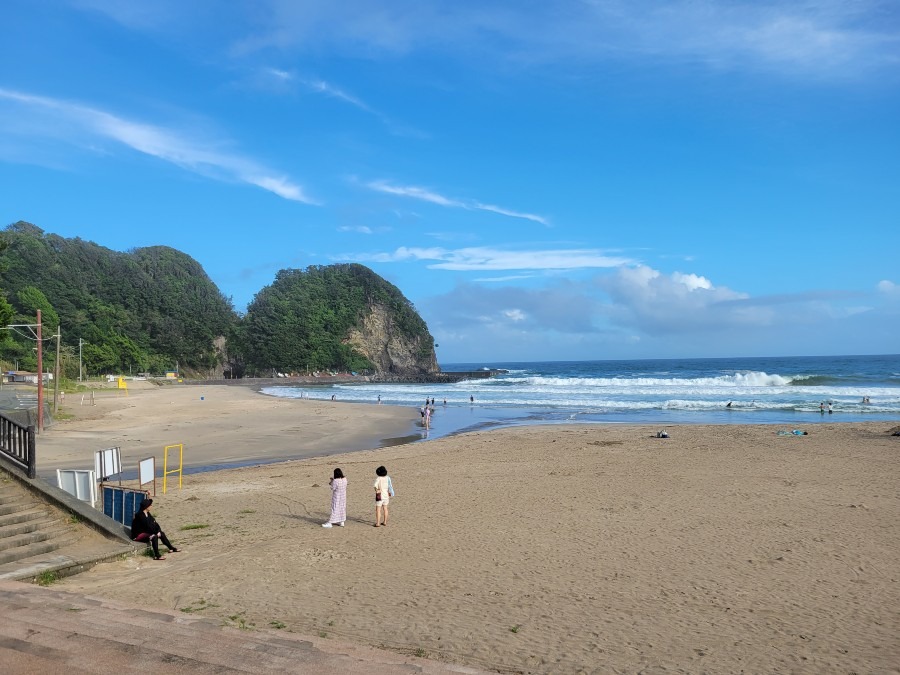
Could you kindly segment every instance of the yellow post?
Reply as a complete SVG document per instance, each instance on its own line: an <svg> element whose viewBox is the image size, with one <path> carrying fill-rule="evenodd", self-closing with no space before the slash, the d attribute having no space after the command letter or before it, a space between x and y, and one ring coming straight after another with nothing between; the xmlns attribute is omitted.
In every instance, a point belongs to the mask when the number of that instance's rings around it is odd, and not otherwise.
<svg viewBox="0 0 900 675"><path fill-rule="evenodd" d="M182 486L183 454L183 444L175 444L164 447L164 462L163 485L163 494L165 494L167 490L167 476L171 473L177 473L179 477L179 482L178 486L180 490ZM168 469L168 451L172 448L179 448L179 459L178 468L170 471Z"/></svg>

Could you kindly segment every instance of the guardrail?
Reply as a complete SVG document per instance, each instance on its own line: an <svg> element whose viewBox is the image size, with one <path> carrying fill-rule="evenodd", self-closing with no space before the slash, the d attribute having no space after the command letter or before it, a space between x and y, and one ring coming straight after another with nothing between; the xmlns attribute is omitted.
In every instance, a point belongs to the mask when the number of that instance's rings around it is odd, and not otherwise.
<svg viewBox="0 0 900 675"><path fill-rule="evenodd" d="M12 419L0 413L0 453L26 472L28 478L32 479L36 477L36 456L35 429L33 425L23 426Z"/></svg>

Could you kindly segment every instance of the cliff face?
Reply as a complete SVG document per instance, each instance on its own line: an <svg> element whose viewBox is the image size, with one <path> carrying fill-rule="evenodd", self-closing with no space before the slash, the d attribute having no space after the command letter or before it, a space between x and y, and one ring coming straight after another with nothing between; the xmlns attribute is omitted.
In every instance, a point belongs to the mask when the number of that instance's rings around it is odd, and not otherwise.
<svg viewBox="0 0 900 675"><path fill-rule="evenodd" d="M373 304L356 327L352 328L344 342L352 347L371 361L379 373L387 373L407 377L436 373L440 371L433 346L419 337L411 337L398 330L388 309L381 304Z"/></svg>

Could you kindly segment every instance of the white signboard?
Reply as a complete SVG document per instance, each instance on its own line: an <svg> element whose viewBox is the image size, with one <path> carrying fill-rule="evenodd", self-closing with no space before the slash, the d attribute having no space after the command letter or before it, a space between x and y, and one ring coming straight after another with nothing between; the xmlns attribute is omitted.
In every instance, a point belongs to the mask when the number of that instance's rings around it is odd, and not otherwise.
<svg viewBox="0 0 900 675"><path fill-rule="evenodd" d="M80 500L88 502L94 507L96 500L96 485L94 472L89 470L63 470L57 469L57 478L58 486L65 491Z"/></svg>
<svg viewBox="0 0 900 675"><path fill-rule="evenodd" d="M118 474L122 471L120 449L119 447L110 448L96 451L95 456L95 474L100 481L105 480L110 477Z"/></svg>
<svg viewBox="0 0 900 675"><path fill-rule="evenodd" d="M155 480L155 457L151 457L140 461L139 468L139 479L142 486Z"/></svg>

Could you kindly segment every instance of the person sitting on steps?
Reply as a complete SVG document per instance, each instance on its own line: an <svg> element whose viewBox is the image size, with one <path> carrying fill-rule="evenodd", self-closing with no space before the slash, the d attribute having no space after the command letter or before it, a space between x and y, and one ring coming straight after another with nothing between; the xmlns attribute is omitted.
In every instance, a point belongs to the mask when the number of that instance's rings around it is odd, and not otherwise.
<svg viewBox="0 0 900 675"><path fill-rule="evenodd" d="M166 559L159 554L159 539L172 553L180 551L167 539L165 534L149 510L154 501L150 498L146 498L140 502L140 510L134 515L131 527L131 540L142 542L149 542L152 547L154 560L162 560Z"/></svg>

